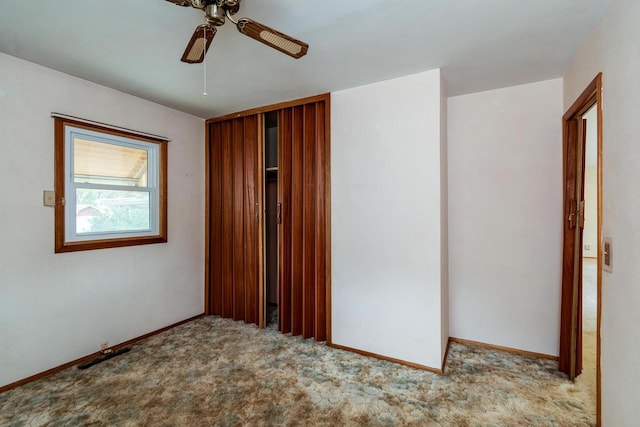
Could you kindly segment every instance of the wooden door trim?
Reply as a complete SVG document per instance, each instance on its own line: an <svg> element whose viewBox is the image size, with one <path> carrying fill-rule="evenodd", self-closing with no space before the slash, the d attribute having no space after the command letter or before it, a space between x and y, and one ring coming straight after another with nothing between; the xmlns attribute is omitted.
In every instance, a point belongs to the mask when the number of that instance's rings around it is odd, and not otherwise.
<svg viewBox="0 0 640 427"><path fill-rule="evenodd" d="M211 133L210 129L211 125L210 123L205 123L205 249L204 294L204 314L208 316L212 314L211 303L211 296L210 283L211 279L210 262L210 255L211 251L210 244L210 231L211 214L210 210L211 196L211 187L210 183L211 179L211 163L210 158L211 154L210 141L210 137Z"/></svg>
<svg viewBox="0 0 640 427"><path fill-rule="evenodd" d="M265 268L265 252L264 247L265 225L264 226L265 217L264 213L266 208L265 192L264 167L265 134L264 121L264 117L261 113L257 115L258 125L258 135L257 176L258 224L257 228L258 238L258 303L259 307L258 312L258 324L259 328L266 328L266 312L265 277L266 273Z"/></svg>
<svg viewBox="0 0 640 427"><path fill-rule="evenodd" d="M332 316L331 281L332 277L331 260L331 183L331 134L330 130L331 116L331 108L330 97L327 93L324 104L325 124L325 132L324 136L325 140L325 160L324 165L325 181L324 185L325 195L325 218L326 260L325 265L326 285L326 343L332 345Z"/></svg>
<svg viewBox="0 0 640 427"><path fill-rule="evenodd" d="M566 130L568 122L582 115L595 104L597 109L597 231L597 251L598 255L597 272L597 289L596 352L596 423L599 427L602 421L601 410L601 367L600 363L601 355L601 323L602 301L602 255L603 235L602 231L603 223L603 164L602 160L603 148L603 98L602 73L599 73L589 84L563 116L562 120L563 128L563 187L566 177L567 134ZM563 192L563 207L565 201Z"/></svg>

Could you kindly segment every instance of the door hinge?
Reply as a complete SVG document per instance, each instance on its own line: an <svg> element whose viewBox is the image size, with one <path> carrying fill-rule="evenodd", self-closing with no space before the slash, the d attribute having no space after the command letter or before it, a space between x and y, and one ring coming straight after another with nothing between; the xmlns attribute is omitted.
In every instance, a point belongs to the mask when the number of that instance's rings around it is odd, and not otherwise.
<svg viewBox="0 0 640 427"><path fill-rule="evenodd" d="M569 229L571 229L575 228L575 223L576 205L577 205L575 200L570 200L569 205L570 203L569 210L569 214L568 219L569 225Z"/></svg>
<svg viewBox="0 0 640 427"><path fill-rule="evenodd" d="M584 208L584 200L580 201L578 204L576 200L571 200L570 203L568 220L569 224L569 228L572 229L577 225L581 228L584 228L585 221Z"/></svg>

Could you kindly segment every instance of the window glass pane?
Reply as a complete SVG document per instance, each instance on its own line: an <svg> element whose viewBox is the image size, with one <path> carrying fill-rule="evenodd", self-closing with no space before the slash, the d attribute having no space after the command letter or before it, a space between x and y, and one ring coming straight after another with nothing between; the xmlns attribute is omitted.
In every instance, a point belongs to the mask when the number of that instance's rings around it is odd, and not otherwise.
<svg viewBox="0 0 640 427"><path fill-rule="evenodd" d="M73 153L74 169L74 182L81 183L102 184L123 186L146 187L148 171L148 154L147 150L88 140L76 137L74 141Z"/></svg>
<svg viewBox="0 0 640 427"><path fill-rule="evenodd" d="M148 230L150 226L150 198L148 192L134 191L103 190L78 188L76 192L76 233L115 232Z"/></svg>

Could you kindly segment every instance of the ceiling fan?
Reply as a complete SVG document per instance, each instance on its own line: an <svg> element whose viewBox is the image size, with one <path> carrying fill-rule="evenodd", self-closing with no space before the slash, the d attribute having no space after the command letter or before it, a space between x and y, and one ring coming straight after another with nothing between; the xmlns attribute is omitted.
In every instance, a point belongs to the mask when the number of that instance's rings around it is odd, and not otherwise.
<svg viewBox="0 0 640 427"><path fill-rule="evenodd" d="M247 18L243 18L236 20L232 17L238 12L240 5L240 0L166 0L180 6L197 8L204 12L206 23L201 25L197 26L180 61L188 63L202 63L219 26L223 25L227 19L236 25L239 32L292 57L297 59L305 55L308 49L308 44Z"/></svg>

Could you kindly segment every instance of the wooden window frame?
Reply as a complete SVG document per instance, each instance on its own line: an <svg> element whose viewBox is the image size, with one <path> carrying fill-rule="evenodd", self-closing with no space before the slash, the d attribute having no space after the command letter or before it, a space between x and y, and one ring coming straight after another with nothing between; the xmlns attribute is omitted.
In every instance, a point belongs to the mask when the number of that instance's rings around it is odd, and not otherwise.
<svg viewBox="0 0 640 427"><path fill-rule="evenodd" d="M141 245L167 242L167 140L114 128L107 125L103 126L97 124L60 117L54 117L55 161L55 253L60 253ZM113 136L137 140L158 145L157 174L157 205L158 216L157 233L150 235L120 237L98 238L93 240L67 241L65 235L65 174L67 170L65 159L65 129L69 126Z"/></svg>

